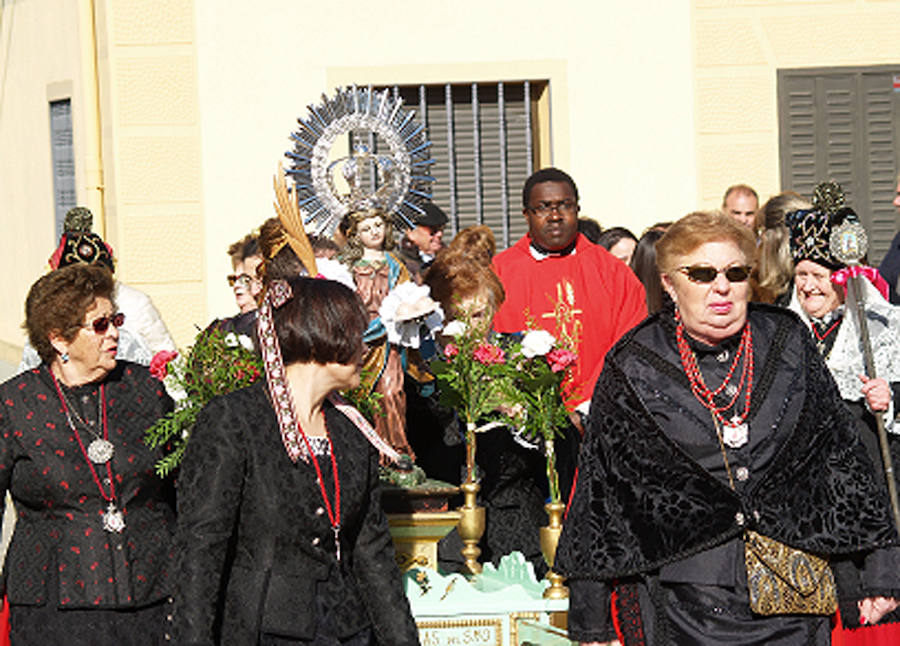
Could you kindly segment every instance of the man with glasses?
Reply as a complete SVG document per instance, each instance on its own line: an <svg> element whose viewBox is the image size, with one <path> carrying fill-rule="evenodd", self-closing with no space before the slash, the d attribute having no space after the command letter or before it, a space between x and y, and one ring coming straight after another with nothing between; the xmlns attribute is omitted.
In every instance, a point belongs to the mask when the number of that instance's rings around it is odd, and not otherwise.
<svg viewBox="0 0 900 646"><path fill-rule="evenodd" d="M436 205L428 201L424 206L424 213L418 216L415 222L416 226L404 234L400 240L400 256L411 276L415 279L417 283L421 283L421 275L432 263L436 255L443 247L443 230L448 221L446 214Z"/></svg>
<svg viewBox="0 0 900 646"><path fill-rule="evenodd" d="M629 267L578 233L578 190L569 174L555 168L545 168L528 177L523 190L523 214L528 224L529 232L513 246L496 256L495 267L506 292L506 299L493 322L497 332L519 332L533 325L544 329L570 346L579 355L572 377L566 385L566 404L569 410L586 414L595 383L601 371L605 354L622 335L646 316L644 289Z"/></svg>
<svg viewBox="0 0 900 646"><path fill-rule="evenodd" d="M242 315L254 310L258 307L256 299L262 289L262 282L257 272L258 268L263 263L263 256L259 253L258 234L252 233L231 245L228 249L234 273L227 277L228 283L233 290L236 303Z"/></svg>

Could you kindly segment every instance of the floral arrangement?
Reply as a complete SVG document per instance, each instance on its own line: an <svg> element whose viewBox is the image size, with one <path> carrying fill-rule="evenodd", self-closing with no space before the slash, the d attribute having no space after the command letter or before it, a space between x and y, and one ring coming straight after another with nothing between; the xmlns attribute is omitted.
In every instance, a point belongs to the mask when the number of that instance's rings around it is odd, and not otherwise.
<svg viewBox="0 0 900 646"><path fill-rule="evenodd" d="M552 502L559 502L561 498L555 456L554 441L568 422L568 412L564 404L564 384L577 358L576 354L545 330L531 329L526 332L520 343L511 349L511 362L515 367L513 374L513 392L523 411L520 421L526 436L543 442L546 460L546 468Z"/></svg>
<svg viewBox="0 0 900 646"><path fill-rule="evenodd" d="M157 474L164 477L177 467L183 457L191 431L203 406L215 397L252 384L263 375L262 359L255 351L252 340L246 336L215 329L200 333L186 355L161 350L153 357L150 367L151 373L163 382L168 392L176 402L174 410L161 418L146 431L145 439L151 448L166 446L166 455L156 463Z"/></svg>
<svg viewBox="0 0 900 646"><path fill-rule="evenodd" d="M453 320L444 327L444 335L454 339L444 347L443 358L435 358L430 363L430 368L438 383L441 404L457 411L466 423L466 456L467 482L475 482L475 467L476 433L497 426L496 421L480 427L476 425L490 414L509 403L510 370L504 349L486 339L485 331L462 320Z"/></svg>

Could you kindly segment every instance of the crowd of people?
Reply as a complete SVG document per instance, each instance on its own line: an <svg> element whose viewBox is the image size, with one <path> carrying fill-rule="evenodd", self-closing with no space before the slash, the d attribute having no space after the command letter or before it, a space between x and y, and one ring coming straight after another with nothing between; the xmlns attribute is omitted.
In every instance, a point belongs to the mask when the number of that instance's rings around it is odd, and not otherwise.
<svg viewBox="0 0 900 646"><path fill-rule="evenodd" d="M900 454L894 417L900 394L900 310L895 306L900 245L896 240L882 265L886 279L840 254L831 239L860 220L833 185L809 197L780 193L760 207L757 192L742 183L727 189L719 211L695 213L647 228L639 235L580 216L578 186L565 171L546 167L526 179L521 196L528 233L501 253L488 226L469 227L445 243L447 215L428 202L411 228L397 234L392 216L377 208L348 212L333 239L308 236L300 220L279 214L228 248L237 313L206 327L249 337L265 372L256 383L212 400L196 419L180 469L166 478L153 470L165 447L149 449L143 433L176 405L150 364L158 353L176 349L150 298L114 279L114 251L93 232L87 209L72 210L49 271L31 286L24 308L28 341L19 375L0 385L0 483L15 505L16 524L3 571L12 644L245 644L399 645L419 643L379 496L382 468L415 463L430 477L459 485L466 475L465 426L458 411L440 401L428 363L453 355L440 321L465 321L493 344L541 329L574 353L561 394L569 417L554 447L562 501L569 505L553 569L569 581L569 638L584 644L849 644L863 632L900 627L900 545L880 434L888 438L887 455ZM481 558L495 562L512 551L522 552L540 576L547 572L538 538L549 488L541 440L524 436L511 417L478 436L477 471L486 518ZM415 295L408 318L421 323L414 345L399 341L386 303L404 289ZM459 536L451 532L438 550L442 570L466 572ZM339 394L350 391L379 402L371 424Z"/></svg>

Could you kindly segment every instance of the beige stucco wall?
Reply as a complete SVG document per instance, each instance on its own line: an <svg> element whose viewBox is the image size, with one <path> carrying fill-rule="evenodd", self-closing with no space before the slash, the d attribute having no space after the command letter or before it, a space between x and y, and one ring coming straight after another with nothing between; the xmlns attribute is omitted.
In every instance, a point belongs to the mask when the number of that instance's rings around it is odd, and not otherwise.
<svg viewBox="0 0 900 646"><path fill-rule="evenodd" d="M8 306L0 312L0 359L17 360L22 341L22 304L29 285L47 269L46 260L56 246L48 101L71 97L77 201L95 211L94 229L115 248L118 278L150 294L180 344L192 339L195 323L206 322L200 131L194 41L194 7L189 0L19 0L3 4L0 26L0 212L0 252L10 267L2 294Z"/></svg>
<svg viewBox="0 0 900 646"><path fill-rule="evenodd" d="M43 0L39 2L4 3L0 15L0 101L0 251L5 267L2 294L4 304L0 312L0 359L17 359L24 336L20 326L24 318L23 302L28 286L44 271L47 259L55 246L54 229L53 185L48 102L69 96L72 100L72 117L75 134L73 145L76 158L85 156L83 95L80 74L79 12L77 4L66 0ZM83 168L76 165L76 181L80 198L85 194ZM42 19L47 12L57 18L49 24ZM51 44L55 55L45 55Z"/></svg>
<svg viewBox="0 0 900 646"><path fill-rule="evenodd" d="M692 27L693 33L697 166L697 192L702 207L715 207L720 204L724 190L731 184L742 181L756 187L762 200L780 191L777 97L777 70L783 68L894 64L900 63L900 3L896 0L692 0Z"/></svg>
<svg viewBox="0 0 900 646"><path fill-rule="evenodd" d="M202 155L196 62L194 2L186 0L95 0L102 123L103 164L106 189L106 236L115 248L119 263L117 272L119 279L150 294L179 345L187 344L207 318L205 293Z"/></svg>
<svg viewBox="0 0 900 646"><path fill-rule="evenodd" d="M549 3L530 0L431 2L400 0L380 4L365 0L322 3L270 0L260 4L197 1L198 76L202 122L204 197L210 314L233 313L234 304L223 278L229 271L226 247L272 214L271 177L290 144L288 137L298 117L306 117L306 106L342 84L550 79L553 163L571 172L580 186L584 213L597 218L605 225L624 224L639 232L645 225L689 211L696 202L689 2L665 0L632 2L586 0Z"/></svg>

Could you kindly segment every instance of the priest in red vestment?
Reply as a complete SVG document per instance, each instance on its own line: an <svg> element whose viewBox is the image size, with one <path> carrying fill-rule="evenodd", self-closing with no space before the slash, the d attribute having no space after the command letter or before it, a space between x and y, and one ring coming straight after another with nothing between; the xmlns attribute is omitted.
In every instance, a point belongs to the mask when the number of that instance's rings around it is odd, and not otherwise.
<svg viewBox="0 0 900 646"><path fill-rule="evenodd" d="M514 245L495 257L495 268L506 292L506 299L494 319L494 329L502 334L538 327L569 343L579 356L571 381L567 386L566 407L585 413L607 352L623 334L646 317L645 293L642 285L627 265L577 232L578 202L577 186L569 175L555 168L545 168L535 173L526 181L523 191L523 213L529 225L529 232Z"/></svg>

